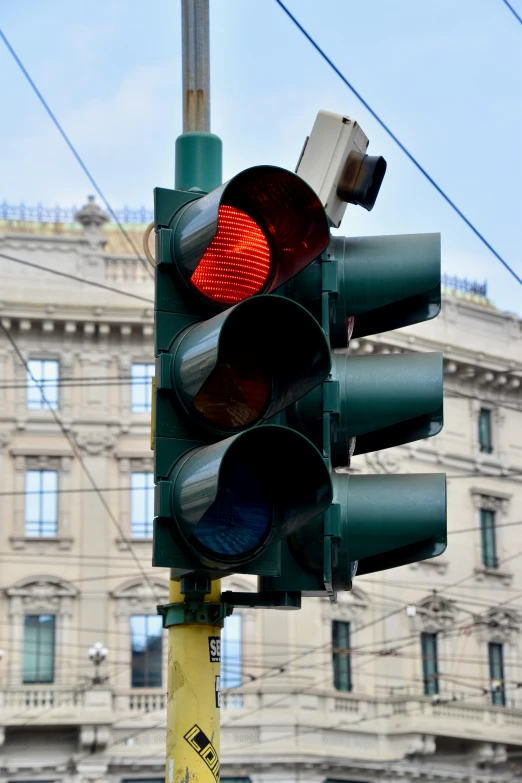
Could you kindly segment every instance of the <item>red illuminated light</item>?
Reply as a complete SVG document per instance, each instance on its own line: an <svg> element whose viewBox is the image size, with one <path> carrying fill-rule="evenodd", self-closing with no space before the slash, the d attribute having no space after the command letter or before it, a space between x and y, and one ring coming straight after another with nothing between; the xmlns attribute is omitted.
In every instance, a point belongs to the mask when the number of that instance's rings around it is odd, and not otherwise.
<svg viewBox="0 0 522 783"><path fill-rule="evenodd" d="M270 271L270 252L266 236L256 222L242 210L226 205L219 206L217 232L193 273L191 279L192 284L208 298L221 304L235 304L261 291L265 285Z"/></svg>

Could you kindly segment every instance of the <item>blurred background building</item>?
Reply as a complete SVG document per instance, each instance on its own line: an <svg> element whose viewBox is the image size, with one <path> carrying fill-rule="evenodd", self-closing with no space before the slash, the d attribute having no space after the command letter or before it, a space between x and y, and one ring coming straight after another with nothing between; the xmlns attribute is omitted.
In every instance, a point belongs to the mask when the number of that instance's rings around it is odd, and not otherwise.
<svg viewBox="0 0 522 783"><path fill-rule="evenodd" d="M91 199L80 211L0 206L0 649L0 783L30 781L141 783L164 780L166 641L155 606L168 600L168 571L152 568L153 465L150 447L150 379L153 374L153 284L146 260L140 259L143 230L152 217L146 210L119 212L123 233ZM442 313L435 321L350 343L350 352L363 354L442 350L445 357L445 428L439 437L353 460L352 472L446 472L448 476L448 548L441 558L355 579L353 592L339 595L338 603L306 598L302 611L237 610L225 626L222 665L222 783L373 783L377 781L514 781L522 779L522 575L522 322L488 302L486 286L447 278ZM240 576L226 579L227 588L255 590L255 579ZM45 384L45 402L20 358L27 362L32 376Z"/></svg>

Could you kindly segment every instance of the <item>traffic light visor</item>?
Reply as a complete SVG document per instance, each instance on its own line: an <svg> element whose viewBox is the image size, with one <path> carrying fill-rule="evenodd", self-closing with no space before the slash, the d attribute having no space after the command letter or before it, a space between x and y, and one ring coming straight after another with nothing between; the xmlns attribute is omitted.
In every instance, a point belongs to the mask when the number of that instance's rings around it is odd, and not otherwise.
<svg viewBox="0 0 522 783"><path fill-rule="evenodd" d="M285 427L269 425L249 430L214 444L195 449L174 465L167 479L159 482L156 489L156 516L175 520L177 531L188 550L212 568L229 568L261 553L267 546L301 527L329 506L333 495L330 474L318 450L305 437Z"/></svg>
<svg viewBox="0 0 522 783"><path fill-rule="evenodd" d="M172 216L167 227L172 229L172 255L175 265L185 282L194 293L221 309L228 307L256 294L271 292L303 269L326 248L329 238L329 224L322 205L314 191L297 175L278 167L258 166L244 171L214 191L185 205Z"/></svg>
<svg viewBox="0 0 522 783"><path fill-rule="evenodd" d="M201 426L224 435L229 434L266 420L309 392L329 375L331 364L330 350L323 331L317 322L302 306L282 297L264 295L246 300L208 320L187 327L169 351L159 356L156 380L158 389L175 391L175 395L187 413L197 419Z"/></svg>

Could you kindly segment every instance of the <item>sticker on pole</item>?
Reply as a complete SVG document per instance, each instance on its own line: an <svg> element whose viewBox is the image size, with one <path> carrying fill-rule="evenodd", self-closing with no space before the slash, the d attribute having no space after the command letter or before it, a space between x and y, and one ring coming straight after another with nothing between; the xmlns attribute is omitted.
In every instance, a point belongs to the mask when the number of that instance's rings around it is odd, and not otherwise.
<svg viewBox="0 0 522 783"><path fill-rule="evenodd" d="M219 782L219 760L217 752L208 738L201 728L196 723L184 736L184 738L206 764L214 776L215 780Z"/></svg>
<svg viewBox="0 0 522 783"><path fill-rule="evenodd" d="M211 663L221 663L221 657L220 653L221 651L220 636L208 636L209 646L209 659Z"/></svg>

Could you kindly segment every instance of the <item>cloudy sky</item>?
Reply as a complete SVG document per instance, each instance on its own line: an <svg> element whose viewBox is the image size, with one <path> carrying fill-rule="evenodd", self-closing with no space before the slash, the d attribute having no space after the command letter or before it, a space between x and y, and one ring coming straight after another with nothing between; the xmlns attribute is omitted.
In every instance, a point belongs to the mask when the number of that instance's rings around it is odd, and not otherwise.
<svg viewBox="0 0 522 783"><path fill-rule="evenodd" d="M514 269L522 276L522 26L501 0L287 0L290 9L398 137ZM321 58L273 0L211 0L212 130L223 138L225 179L251 164L271 163L292 169L320 108L356 118L370 139L370 152L386 157L389 169L373 212L349 207L341 232L355 235L442 232L443 271L488 283L490 297L498 308L522 313L522 288L453 212ZM153 186L172 187L174 139L181 131L180 0L92 0L88 3L67 3L62 0L5 0L0 7L0 25L114 207L151 207ZM0 128L0 202L69 206L82 203L92 188L0 40L0 97L3 119ZM509 1L522 16L522 0Z"/></svg>

